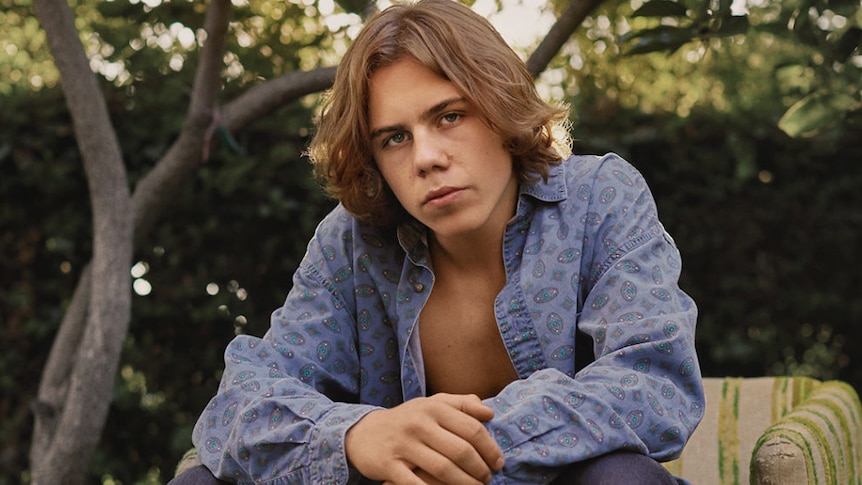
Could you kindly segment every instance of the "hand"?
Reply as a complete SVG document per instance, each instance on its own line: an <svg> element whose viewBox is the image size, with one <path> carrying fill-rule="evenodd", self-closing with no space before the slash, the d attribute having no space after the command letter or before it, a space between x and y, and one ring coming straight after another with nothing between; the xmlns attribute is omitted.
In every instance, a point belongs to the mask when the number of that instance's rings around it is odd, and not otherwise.
<svg viewBox="0 0 862 485"><path fill-rule="evenodd" d="M416 469L414 473L424 484L431 485L449 485L439 481L427 473L422 470ZM382 485L399 485L394 482L389 481L385 481Z"/></svg>
<svg viewBox="0 0 862 485"><path fill-rule="evenodd" d="M415 398L390 409L373 411L362 418L348 430L345 440L345 448L348 460L361 473L370 479L383 481L393 485L434 485L438 483L449 485L476 485L489 482L493 472L503 467L503 457L501 451L482 423L493 418L493 412L475 395L441 394L426 398Z"/></svg>

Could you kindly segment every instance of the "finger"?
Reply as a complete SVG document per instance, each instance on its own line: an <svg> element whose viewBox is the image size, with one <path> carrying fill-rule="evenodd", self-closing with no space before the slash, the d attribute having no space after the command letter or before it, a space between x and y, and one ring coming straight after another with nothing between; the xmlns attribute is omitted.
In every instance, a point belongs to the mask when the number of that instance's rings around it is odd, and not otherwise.
<svg viewBox="0 0 862 485"><path fill-rule="evenodd" d="M422 483L434 484L441 483L445 485L481 485L490 481L491 477L491 472L472 448L463 441L452 435L451 437L464 444L468 450L463 451L467 453L472 453L474 456L472 460L464 460L452 459L451 454L459 455L460 451L452 452L452 443L448 442L445 454L438 451L431 445L418 450L415 456L417 469L413 471L414 475L422 479Z"/></svg>
<svg viewBox="0 0 862 485"><path fill-rule="evenodd" d="M428 473L420 469L413 471L422 481L429 485L448 485L447 483L439 481L434 477Z"/></svg>
<svg viewBox="0 0 862 485"><path fill-rule="evenodd" d="M438 423L447 431L455 435L468 445L469 450L474 452L482 462L482 467L497 470L503 468L503 454L496 442L481 422L472 416L453 408L445 409L438 410ZM456 444L446 444L453 438L437 436L432 434L427 438L448 440L442 443L438 441L429 444L433 446L448 446L444 448L434 448L445 450L448 457L463 467L474 476L482 478L475 474L478 470L478 465L472 461L474 455L465 450L463 446Z"/></svg>
<svg viewBox="0 0 862 485"><path fill-rule="evenodd" d="M460 403L460 410L483 422L492 420L494 416L494 410L484 404L478 396L474 395L467 395Z"/></svg>
<svg viewBox="0 0 862 485"><path fill-rule="evenodd" d="M390 478L384 481L384 485L432 485L415 473L415 471L406 466L398 466L391 469Z"/></svg>
<svg viewBox="0 0 862 485"><path fill-rule="evenodd" d="M484 404L478 396L474 395L459 395L440 393L431 397L431 399L438 399L471 416L483 422L493 419L494 413L492 409Z"/></svg>
<svg viewBox="0 0 862 485"><path fill-rule="evenodd" d="M422 455L423 462L414 463L429 472L442 481L448 482L451 476L444 465L450 463L479 481L489 481L493 470L501 467L502 454L494 441L481 422L451 407L444 406L433 411L432 416L434 425L424 429L417 435L426 448L442 455L447 463L439 463L436 456Z"/></svg>

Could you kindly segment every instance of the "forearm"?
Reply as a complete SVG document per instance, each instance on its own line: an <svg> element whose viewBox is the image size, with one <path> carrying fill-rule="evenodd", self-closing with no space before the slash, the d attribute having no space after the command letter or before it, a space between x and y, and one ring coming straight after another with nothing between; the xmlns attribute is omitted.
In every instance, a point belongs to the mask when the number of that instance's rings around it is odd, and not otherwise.
<svg viewBox="0 0 862 485"><path fill-rule="evenodd" d="M274 362L260 357L270 345L268 341L242 336L232 342L226 354L227 366L218 392L201 415L195 428L194 441L203 463L218 476L247 483L279 483L275 479L301 478L300 483L346 483L349 471L344 451L344 437L347 429L363 416L378 407L334 402L313 388L290 376L280 374ZM248 352L253 347L257 352Z"/></svg>
<svg viewBox="0 0 862 485"><path fill-rule="evenodd" d="M495 413L495 417L485 425L504 453L506 464L503 472L507 479L520 483L547 483L563 466L616 450L636 451L660 460L669 459L680 451L700 418L698 395L689 396L674 382L663 378L596 368L584 375L572 378L555 369L544 369L525 379L514 382L495 397L484 401Z"/></svg>
<svg viewBox="0 0 862 485"><path fill-rule="evenodd" d="M496 397L485 401L495 412L495 418L487 426L506 456L505 476L520 483L542 483L561 466L615 450L637 451L659 460L671 459L679 453L701 418L704 404L701 379L694 343L697 310L691 298L678 289L679 255L669 238L656 231L642 236L634 243L615 246L605 263L586 267L600 269L586 291L576 319L577 339L588 338L593 342L592 362L575 375L574 354L566 353L573 360L547 359L552 366L512 383Z"/></svg>

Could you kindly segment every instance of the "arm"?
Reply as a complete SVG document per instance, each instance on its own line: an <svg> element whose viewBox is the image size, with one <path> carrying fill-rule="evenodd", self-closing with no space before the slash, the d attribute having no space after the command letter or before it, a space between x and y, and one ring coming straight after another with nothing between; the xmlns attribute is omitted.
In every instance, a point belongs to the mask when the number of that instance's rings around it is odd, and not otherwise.
<svg viewBox="0 0 862 485"><path fill-rule="evenodd" d="M606 158L593 178L603 185L594 184L588 213L604 215L586 218L581 276L577 318L578 339L588 335L592 340L595 360L573 376L555 368L547 368L510 385L494 398L485 401L495 412L495 417L487 426L506 456L505 476L520 483L542 483L542 475L553 477L558 467L618 449L638 451L661 461L677 456L701 417L704 403L700 375L694 348L696 309L693 301L676 286L681 265L677 249L658 221L654 203L642 178L632 167L616 157ZM599 196L602 188L616 184L617 196L613 204L606 205Z"/></svg>
<svg viewBox="0 0 862 485"><path fill-rule="evenodd" d="M350 472L343 451L344 434L349 427L367 413L380 407L359 404L360 374L359 352L355 349L357 338L352 309L352 294L343 295L332 283L334 271L329 269L331 251L323 243L326 220L308 247L308 251L293 279L293 286L283 306L272 314L270 331L261 339L249 336L239 336L232 341L225 352L225 370L218 392L199 418L193 437L203 463L218 476L244 483L277 483L280 478L286 483L346 483Z"/></svg>

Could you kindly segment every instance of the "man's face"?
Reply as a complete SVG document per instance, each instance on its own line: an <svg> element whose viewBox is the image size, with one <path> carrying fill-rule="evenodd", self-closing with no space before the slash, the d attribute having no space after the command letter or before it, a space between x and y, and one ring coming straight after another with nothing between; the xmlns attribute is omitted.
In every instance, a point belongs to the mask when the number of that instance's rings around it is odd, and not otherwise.
<svg viewBox="0 0 862 485"><path fill-rule="evenodd" d="M401 204L411 215L431 229L437 238L460 237L485 234L501 234L507 222L513 215L517 193L517 181L513 171L511 154L504 148L503 138L488 126L478 111L453 84L413 60L404 59L374 72L370 78L368 112L371 134L372 154L385 180Z"/></svg>

